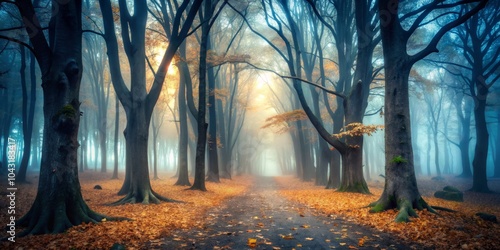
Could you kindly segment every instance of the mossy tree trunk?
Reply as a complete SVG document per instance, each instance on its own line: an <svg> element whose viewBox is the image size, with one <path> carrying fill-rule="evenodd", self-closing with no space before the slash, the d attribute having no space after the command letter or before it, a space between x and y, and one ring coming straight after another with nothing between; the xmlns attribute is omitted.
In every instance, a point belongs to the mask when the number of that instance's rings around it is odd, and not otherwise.
<svg viewBox="0 0 500 250"><path fill-rule="evenodd" d="M40 67L42 74L42 84L44 101L43 106L44 121L42 154L37 195L30 210L18 221L18 225L27 227L21 235L32 234L60 233L75 225L92 222L96 223L107 217L91 210L83 200L78 176L77 151L79 144L77 139L80 119L80 105L79 96L82 71L82 55L81 0L72 0L61 3L52 1L54 12L49 25L50 45L46 40L36 16L31 1L21 0L16 2L24 21L33 46L33 51Z"/></svg>
<svg viewBox="0 0 500 250"><path fill-rule="evenodd" d="M451 29L461 24L484 7L487 1L483 1L472 10L441 27L424 49L410 56L406 51L406 47L411 35L416 31L427 15L437 8L442 8L441 2L433 2L421 7L425 10L418 15L408 30L403 29L399 14L399 2L388 0L379 0L380 25L384 57L385 81L385 101L384 105L385 137L385 144L386 174L384 190L378 201L371 204L373 213L395 208L400 209L396 218L396 222L405 222L417 215L414 209L426 209L433 211L431 207L423 200L418 190L414 168L410 121L409 94L409 87L408 80L411 69L414 64L428 55L438 51L436 46L442 37Z"/></svg>

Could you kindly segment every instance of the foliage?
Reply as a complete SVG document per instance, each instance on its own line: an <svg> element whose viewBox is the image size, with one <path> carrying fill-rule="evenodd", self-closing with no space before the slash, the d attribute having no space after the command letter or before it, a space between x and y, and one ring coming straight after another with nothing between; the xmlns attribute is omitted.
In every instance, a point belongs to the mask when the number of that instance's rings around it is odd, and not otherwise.
<svg viewBox="0 0 500 250"><path fill-rule="evenodd" d="M292 124L294 122L302 120L306 120L308 119L306 114L305 113L302 109L297 109L299 110L295 110L288 112L283 113L276 115L270 117L265 120L265 124L260 128L264 128L262 129L268 128L272 129L275 133L281 134L285 133L289 131Z"/></svg>
<svg viewBox="0 0 500 250"><path fill-rule="evenodd" d="M361 123L350 123L343 128L340 133L336 134L334 134L335 137L340 139L341 138L348 136L352 137L359 136L367 135L370 136L377 131L381 129L385 126L379 125L365 125Z"/></svg>

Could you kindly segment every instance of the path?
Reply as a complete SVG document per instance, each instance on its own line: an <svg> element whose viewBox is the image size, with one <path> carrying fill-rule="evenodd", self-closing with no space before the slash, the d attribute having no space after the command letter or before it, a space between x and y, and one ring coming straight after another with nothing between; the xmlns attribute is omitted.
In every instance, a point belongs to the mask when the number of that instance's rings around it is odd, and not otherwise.
<svg viewBox="0 0 500 250"><path fill-rule="evenodd" d="M172 237L146 243L146 249L298 249L409 249L422 247L405 245L390 235L344 221L323 215L315 215L311 209L289 201L279 196L274 178L268 177L257 178L250 190L240 196L234 197L221 206L211 209L207 214L206 219L207 225L205 229L196 229L189 231L177 230ZM255 240L255 245L248 244Z"/></svg>

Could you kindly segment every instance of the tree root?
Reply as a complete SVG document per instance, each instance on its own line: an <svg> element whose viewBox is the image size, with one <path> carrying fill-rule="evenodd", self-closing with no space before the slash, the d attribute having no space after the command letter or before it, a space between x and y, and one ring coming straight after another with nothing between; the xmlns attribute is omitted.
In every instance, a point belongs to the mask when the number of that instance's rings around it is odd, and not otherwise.
<svg viewBox="0 0 500 250"><path fill-rule="evenodd" d="M105 221L116 221L131 220L123 217L109 217L93 211L81 200L78 204L70 204L60 203L56 205L35 203L27 214L18 220L18 225L27 227L25 230L18 234L19 238L27 235L50 234L62 233L71 227L79 225L83 223L97 223ZM44 209L40 207L44 205Z"/></svg>
<svg viewBox="0 0 500 250"><path fill-rule="evenodd" d="M431 206L431 208L435 209L433 210L438 210L442 211L451 212L455 213L458 212L458 211L451 209L443 207L437 206Z"/></svg>
<svg viewBox="0 0 500 250"><path fill-rule="evenodd" d="M150 189L139 193L135 192L129 192L126 196L119 200L115 202L109 204L107 205L113 206L122 205L130 203L133 204L137 203L148 204L152 203L154 204L158 204L162 202L168 202L183 203L180 201L164 197Z"/></svg>
<svg viewBox="0 0 500 250"><path fill-rule="evenodd" d="M397 208L399 211L395 218L395 222L411 222L410 217L418 217L416 210L421 210L425 209L432 213L438 213L420 197L415 201L411 202L405 199L400 199L396 202L392 199L386 199L377 201L368 205L368 207L371 207L370 212L373 213L382 212L390 209Z"/></svg>

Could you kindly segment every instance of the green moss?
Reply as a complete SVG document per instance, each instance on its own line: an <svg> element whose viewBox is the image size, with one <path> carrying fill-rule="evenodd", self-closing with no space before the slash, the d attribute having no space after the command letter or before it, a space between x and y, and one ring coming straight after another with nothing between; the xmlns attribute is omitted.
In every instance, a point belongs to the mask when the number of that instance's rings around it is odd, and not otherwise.
<svg viewBox="0 0 500 250"><path fill-rule="evenodd" d="M336 191L343 192L352 192L357 193L370 194L369 190L366 184L367 183L357 182L352 185L346 186L341 184L341 187Z"/></svg>
<svg viewBox="0 0 500 250"><path fill-rule="evenodd" d="M401 156L399 155L395 156L391 159L392 164L393 163L399 164L403 163L407 163L407 160Z"/></svg>
<svg viewBox="0 0 500 250"><path fill-rule="evenodd" d="M69 104L65 104L57 114L58 116L62 115L69 118L75 118L77 113L73 106Z"/></svg>
<svg viewBox="0 0 500 250"><path fill-rule="evenodd" d="M374 206L370 209L371 214L372 213L377 213L382 212L386 210L385 207L385 205L380 202L379 202L375 204L370 204Z"/></svg>

